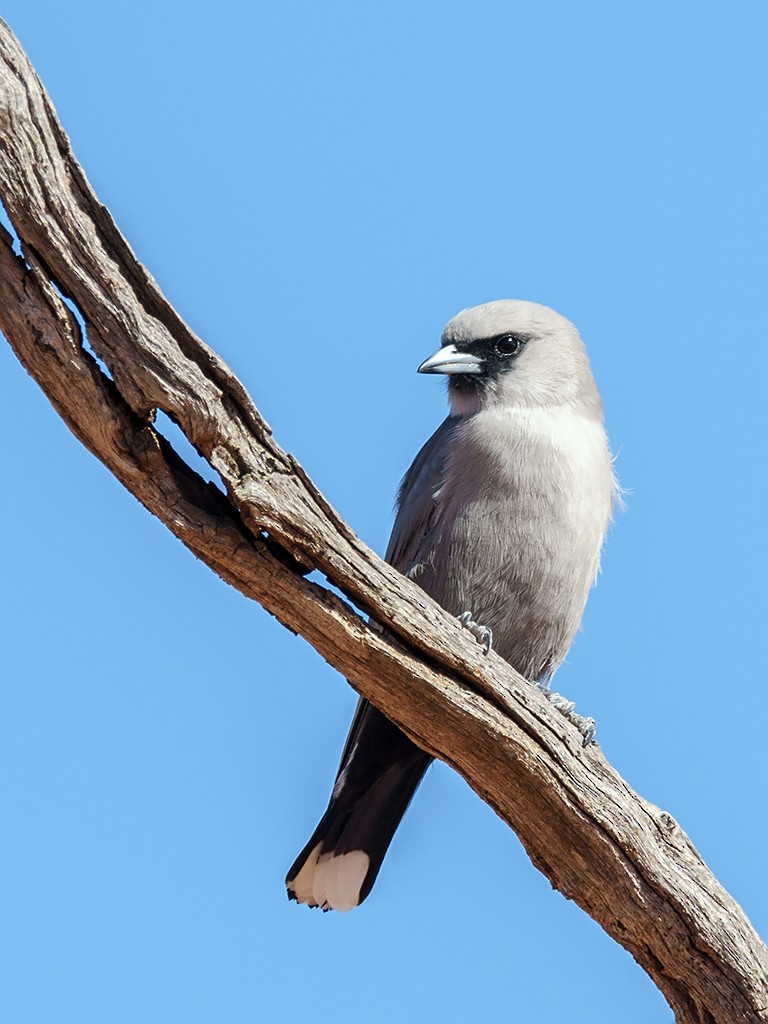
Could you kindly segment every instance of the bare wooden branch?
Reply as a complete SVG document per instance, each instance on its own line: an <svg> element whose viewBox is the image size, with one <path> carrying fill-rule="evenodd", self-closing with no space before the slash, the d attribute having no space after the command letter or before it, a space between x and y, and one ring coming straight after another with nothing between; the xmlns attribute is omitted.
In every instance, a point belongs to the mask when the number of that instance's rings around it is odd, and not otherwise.
<svg viewBox="0 0 768 1024"><path fill-rule="evenodd" d="M320 494L293 457L281 450L238 379L174 312L93 193L32 67L8 27L0 23L0 163L4 203L22 246L23 258L14 254L11 236L0 237L0 325L21 362L40 385L71 430L150 511L221 577L304 637L361 692L426 749L453 766L518 834L535 865L633 955L665 995L680 1022L701 1024L768 1021L768 952L740 908L716 881L674 819L635 794L594 746L582 750L579 734L532 688L495 654L487 658L444 611L368 549ZM168 414L221 476L227 495L201 480L152 427L158 408ZM354 608L304 576L315 567L386 632L370 627ZM71 299L86 325L89 345L113 375L110 380L84 345L78 323L61 296Z"/></svg>

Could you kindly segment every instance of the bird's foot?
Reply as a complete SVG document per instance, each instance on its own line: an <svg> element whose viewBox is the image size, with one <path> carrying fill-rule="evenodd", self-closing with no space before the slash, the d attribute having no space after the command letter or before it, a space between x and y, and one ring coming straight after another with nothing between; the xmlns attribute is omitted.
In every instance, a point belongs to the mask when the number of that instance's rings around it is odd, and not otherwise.
<svg viewBox="0 0 768 1024"><path fill-rule="evenodd" d="M586 747L595 740L596 730L596 723L594 718L587 716L583 716L575 711L575 702L569 700L560 694L552 690L546 681L537 681L533 684L541 691L550 702L567 720L574 724L582 736L582 746Z"/></svg>
<svg viewBox="0 0 768 1024"><path fill-rule="evenodd" d="M470 631L477 641L483 645L486 656L491 651L493 640L493 635L492 630L488 627L480 625L474 621L471 611L466 611L458 617L459 621L462 626Z"/></svg>

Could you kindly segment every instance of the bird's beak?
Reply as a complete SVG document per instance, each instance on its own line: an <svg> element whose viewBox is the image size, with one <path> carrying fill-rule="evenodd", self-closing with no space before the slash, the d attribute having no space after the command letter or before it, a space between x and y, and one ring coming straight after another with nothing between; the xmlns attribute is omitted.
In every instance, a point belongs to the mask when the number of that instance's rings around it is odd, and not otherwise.
<svg viewBox="0 0 768 1024"><path fill-rule="evenodd" d="M480 358L472 354L457 350L454 344L447 344L423 362L419 367L417 372L435 374L479 374L483 372L483 364Z"/></svg>

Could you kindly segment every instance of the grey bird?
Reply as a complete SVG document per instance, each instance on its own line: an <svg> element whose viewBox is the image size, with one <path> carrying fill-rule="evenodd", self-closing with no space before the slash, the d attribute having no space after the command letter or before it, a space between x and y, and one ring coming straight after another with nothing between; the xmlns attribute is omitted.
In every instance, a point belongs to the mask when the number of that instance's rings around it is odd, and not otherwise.
<svg viewBox="0 0 768 1024"><path fill-rule="evenodd" d="M518 300L499 300L462 311L444 327L440 349L418 367L421 373L447 374L450 414L422 448L402 481L387 560L431 595L528 680L546 689L578 630L589 591L595 580L616 489L601 400L579 332L568 320L545 306ZM364 699L358 703L327 810L286 877L288 897L310 906L346 911L360 904L370 892L395 831L432 759Z"/></svg>

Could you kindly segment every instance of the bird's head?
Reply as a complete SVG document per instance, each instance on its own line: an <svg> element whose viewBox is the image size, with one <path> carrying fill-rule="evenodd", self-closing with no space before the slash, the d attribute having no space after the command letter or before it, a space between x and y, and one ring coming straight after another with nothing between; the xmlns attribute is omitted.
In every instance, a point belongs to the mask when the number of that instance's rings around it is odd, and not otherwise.
<svg viewBox="0 0 768 1024"><path fill-rule="evenodd" d="M601 417L601 400L592 376L586 350L574 325L549 307L521 300L498 300L463 310L446 325L441 338L441 348L421 364L418 372L449 374L449 397L452 414L465 416L492 407L538 408L565 405L591 416Z"/></svg>

